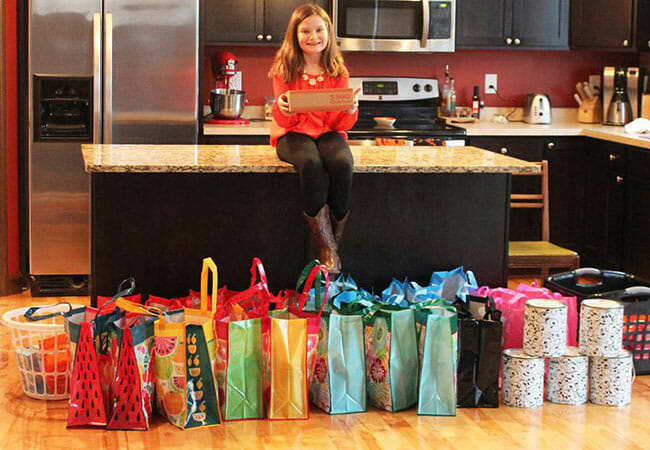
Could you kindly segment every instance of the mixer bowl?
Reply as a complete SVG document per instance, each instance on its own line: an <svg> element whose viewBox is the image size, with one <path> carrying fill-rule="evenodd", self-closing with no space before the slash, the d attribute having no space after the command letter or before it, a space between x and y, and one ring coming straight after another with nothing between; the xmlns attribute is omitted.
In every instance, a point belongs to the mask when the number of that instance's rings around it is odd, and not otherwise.
<svg viewBox="0 0 650 450"><path fill-rule="evenodd" d="M229 89L212 89L210 97L210 106L214 118L229 119L238 119L244 111L245 101L245 91Z"/></svg>

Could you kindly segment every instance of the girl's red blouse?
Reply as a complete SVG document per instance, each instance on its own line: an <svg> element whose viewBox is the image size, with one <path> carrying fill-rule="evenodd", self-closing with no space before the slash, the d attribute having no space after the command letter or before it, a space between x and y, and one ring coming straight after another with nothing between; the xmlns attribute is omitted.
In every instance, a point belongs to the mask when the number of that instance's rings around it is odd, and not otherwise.
<svg viewBox="0 0 650 450"><path fill-rule="evenodd" d="M276 101L272 106L273 121L270 134L270 144L276 148L278 139L290 132L302 133L316 139L323 134L330 131L337 131L347 140L347 131L356 123L358 116L358 109L351 114L346 111L330 112L298 113L288 117L283 115L280 111ZM348 73L335 77L330 77L326 74L316 75L307 75L307 79L300 77L293 81L288 83L284 81L277 75L273 77L273 84L274 94L276 99L289 90L296 90L336 88L349 88L349 77ZM323 81L318 81L319 77Z"/></svg>

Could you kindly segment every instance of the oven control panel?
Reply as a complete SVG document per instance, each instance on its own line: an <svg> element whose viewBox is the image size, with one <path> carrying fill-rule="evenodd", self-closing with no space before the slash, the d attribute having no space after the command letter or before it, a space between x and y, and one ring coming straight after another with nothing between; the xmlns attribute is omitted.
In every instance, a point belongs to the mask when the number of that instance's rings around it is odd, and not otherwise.
<svg viewBox="0 0 650 450"><path fill-rule="evenodd" d="M350 87L354 89L360 88L359 100L364 101L401 101L431 99L439 97L438 81L435 79L410 78L406 77L350 77Z"/></svg>

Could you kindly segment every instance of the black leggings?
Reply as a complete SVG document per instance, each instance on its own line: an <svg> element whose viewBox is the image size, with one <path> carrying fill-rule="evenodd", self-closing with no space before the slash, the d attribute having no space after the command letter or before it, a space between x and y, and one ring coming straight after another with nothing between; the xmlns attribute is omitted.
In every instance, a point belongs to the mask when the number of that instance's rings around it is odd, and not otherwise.
<svg viewBox="0 0 650 450"><path fill-rule="evenodd" d="M280 159L293 165L298 170L303 201L303 209L309 216L314 217L323 206L327 203L337 219L342 219L348 210L354 162L348 144L339 132L327 132L315 140L308 136L300 133L290 132L278 140L277 149L277 154Z"/></svg>

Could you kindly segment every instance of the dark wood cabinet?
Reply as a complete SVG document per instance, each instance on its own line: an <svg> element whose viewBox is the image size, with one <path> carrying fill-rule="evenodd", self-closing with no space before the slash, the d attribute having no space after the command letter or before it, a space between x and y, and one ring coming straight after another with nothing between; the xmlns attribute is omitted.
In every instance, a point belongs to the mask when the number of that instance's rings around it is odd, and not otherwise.
<svg viewBox="0 0 650 450"><path fill-rule="evenodd" d="M573 0L571 8L571 47L575 48L619 50L634 49L633 35L634 27L634 8L636 0Z"/></svg>
<svg viewBox="0 0 650 450"><path fill-rule="evenodd" d="M625 227L624 240L623 267L625 271L646 279L650 279L650 150L630 148L628 152L628 164L626 172L626 180L625 201L626 211L624 219Z"/></svg>
<svg viewBox="0 0 650 450"><path fill-rule="evenodd" d="M650 0L638 0L637 11L637 18L636 22L637 26L636 37L636 46L639 51L650 51Z"/></svg>
<svg viewBox="0 0 650 450"><path fill-rule="evenodd" d="M209 43L244 43L279 44L283 41L286 28L292 11L298 6L306 2L303 0L204 0L203 19L201 25L204 42ZM312 0L311 2L327 8L327 0Z"/></svg>
<svg viewBox="0 0 650 450"><path fill-rule="evenodd" d="M568 0L494 0L490 1L480 0L462 0L457 3L457 19L456 48L502 47L507 48L568 48L569 26L569 17L570 9Z"/></svg>
<svg viewBox="0 0 650 450"><path fill-rule="evenodd" d="M623 258L623 230L625 207L626 177L625 172L627 150L625 146L609 142L588 139L585 143L585 163L586 173L584 211L584 246L581 265L597 267L603 269L621 269Z"/></svg>
<svg viewBox="0 0 650 450"><path fill-rule="evenodd" d="M549 170L549 205L550 227L550 242L581 253L584 243L584 235L583 231L584 217L583 211L585 172L583 161L583 138L553 137L544 140L544 159L548 160Z"/></svg>
<svg viewBox="0 0 650 450"><path fill-rule="evenodd" d="M507 136L479 137L472 136L469 141L469 145L529 161L542 161L544 140L538 137L511 137ZM541 220L541 211L537 209L511 209L510 231L509 240L540 240L542 235ZM512 177L512 193L538 193L540 188L540 177Z"/></svg>

